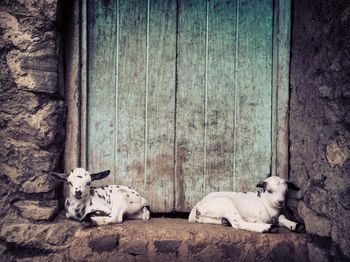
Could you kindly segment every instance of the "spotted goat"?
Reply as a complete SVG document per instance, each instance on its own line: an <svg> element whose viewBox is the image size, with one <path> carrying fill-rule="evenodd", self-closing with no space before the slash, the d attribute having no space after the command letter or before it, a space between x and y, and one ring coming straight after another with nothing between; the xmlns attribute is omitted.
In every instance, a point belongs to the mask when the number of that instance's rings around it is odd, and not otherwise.
<svg viewBox="0 0 350 262"><path fill-rule="evenodd" d="M278 225L286 227L292 231L300 232L304 232L304 227L301 223L297 223L290 220L282 213L285 206L287 189L300 190L294 184L276 176L272 176L258 183L257 187L262 187L262 191L242 193L244 192L212 192L206 196L194 206L189 215L189 222L195 223L222 224L238 229L242 229L256 232L267 233L274 233L278 231Z"/></svg>
<svg viewBox="0 0 350 262"><path fill-rule="evenodd" d="M137 219L148 220L150 217L149 204L146 199L142 197L139 193L129 187L120 185L112 185L97 187L91 187L91 181L98 180L105 178L110 174L109 170L93 174L91 174L83 168L76 168L68 175L55 172L49 172L49 176L56 180L64 182L69 185L69 194L65 201L65 207L66 217L72 219L80 221L85 225L94 225L96 226L115 223L122 223L124 218L129 219Z"/></svg>

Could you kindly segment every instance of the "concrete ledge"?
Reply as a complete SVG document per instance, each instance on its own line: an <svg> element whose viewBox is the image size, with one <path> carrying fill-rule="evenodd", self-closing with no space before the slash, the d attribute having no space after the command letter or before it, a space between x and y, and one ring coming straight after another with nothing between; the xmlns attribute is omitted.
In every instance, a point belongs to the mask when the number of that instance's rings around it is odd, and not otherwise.
<svg viewBox="0 0 350 262"><path fill-rule="evenodd" d="M67 226L76 230L63 243L56 243L55 248L47 248L36 255L16 257L25 261L57 261L65 260L70 261L212 261L299 261L308 261L307 246L307 237L303 234L297 234L286 231L276 234L259 234L216 225L190 224L184 219L154 218L149 221L126 221L119 225L111 225L94 228L85 228L76 223L69 221L59 221L59 227L63 231L72 232L72 230L67 230ZM33 243L33 239L29 239L27 243ZM63 232L57 231L58 236ZM63 248L58 248L59 244Z"/></svg>

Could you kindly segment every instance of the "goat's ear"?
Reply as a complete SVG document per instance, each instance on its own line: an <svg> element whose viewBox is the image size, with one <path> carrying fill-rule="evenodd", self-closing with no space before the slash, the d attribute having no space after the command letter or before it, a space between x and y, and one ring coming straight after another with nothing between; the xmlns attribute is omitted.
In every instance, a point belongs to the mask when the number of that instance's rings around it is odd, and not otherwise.
<svg viewBox="0 0 350 262"><path fill-rule="evenodd" d="M110 170L105 170L107 171L98 172L100 173L96 173L89 175L91 176L91 180L94 181L94 180L98 180L102 179L106 177L110 174Z"/></svg>
<svg viewBox="0 0 350 262"><path fill-rule="evenodd" d="M49 173L49 177L50 177L58 181L63 182L67 182L67 175L63 173L54 172L50 171Z"/></svg>
<svg viewBox="0 0 350 262"><path fill-rule="evenodd" d="M288 187L288 189L295 190L295 191L299 191L301 189L293 183L288 181L286 183Z"/></svg>
<svg viewBox="0 0 350 262"><path fill-rule="evenodd" d="M265 181L260 181L256 186L256 187L263 188L265 191L267 184L267 182Z"/></svg>

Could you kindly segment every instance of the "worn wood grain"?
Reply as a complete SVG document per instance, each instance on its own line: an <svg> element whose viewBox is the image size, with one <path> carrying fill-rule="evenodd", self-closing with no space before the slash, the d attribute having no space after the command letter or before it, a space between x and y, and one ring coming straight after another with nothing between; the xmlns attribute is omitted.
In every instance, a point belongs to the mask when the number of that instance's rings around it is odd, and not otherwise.
<svg viewBox="0 0 350 262"><path fill-rule="evenodd" d="M64 172L68 173L74 168L80 165L80 126L81 120L79 100L80 100L80 47L79 41L80 37L80 13L79 2L77 1L71 4L70 19L67 28L68 30L66 42L66 52L65 57L66 61L65 68L66 81L65 84L66 90L65 95L68 108L66 118L66 136L64 150Z"/></svg>
<svg viewBox="0 0 350 262"><path fill-rule="evenodd" d="M115 175L100 183L117 183L129 185L141 192L150 200L152 212L189 211L192 206L208 192L220 190L252 190L257 181L265 177L270 172L286 177L287 171L288 147L287 136L288 68L290 13L290 0L275 0L275 15L273 19L273 0L232 0L228 1L216 0L150 0L146 1L136 0L108 1L88 0L87 5L87 19L82 20L80 59L82 63L81 73L80 163L84 166L87 162L89 170L111 169ZM78 140L79 135L72 133L70 140ZM82 18L86 14L84 1L82 8ZM73 109L72 120L79 110ZM87 44L83 43L86 37L85 26L87 30Z"/></svg>
<svg viewBox="0 0 350 262"><path fill-rule="evenodd" d="M149 4L149 35L148 40L148 89L147 108L148 112L147 117L147 141L146 145L147 157L145 177L146 181L146 185L144 193L151 204L151 210L154 212L172 212L174 200L174 126L175 94L175 77L176 55L176 2L171 0L152 0Z"/></svg>
<svg viewBox="0 0 350 262"><path fill-rule="evenodd" d="M97 0L90 0L88 3L88 15L89 19L88 34L88 86L87 109L88 119L87 124L88 142L87 140L88 162L88 168L91 172L95 172L108 169L115 173L115 169L114 160L116 135L115 128L115 101L116 91L115 93L116 83L115 72L117 51L116 48L116 25L117 11L116 7L105 2ZM114 179L113 175L107 178L103 181L99 181L96 184L114 183Z"/></svg>
<svg viewBox="0 0 350 262"><path fill-rule="evenodd" d="M275 65L273 74L275 80L274 84L275 94L275 109L274 114L276 115L274 123L276 126L275 132L276 136L274 140L276 146L273 151L275 151L273 158L276 162L275 170L277 175L282 177L288 180L288 117L289 85L289 67L290 45L291 12L291 0L280 0L275 2L274 37L274 49L273 47L274 65Z"/></svg>
<svg viewBox="0 0 350 262"><path fill-rule="evenodd" d="M178 211L188 211L193 205L197 201L203 196L205 191L204 184L204 148L205 104L205 97L206 61L205 57L206 51L206 0L180 1L179 9L178 50L178 75L176 125L176 151L177 155L176 170L176 198L175 209Z"/></svg>
<svg viewBox="0 0 350 262"><path fill-rule="evenodd" d="M145 152L145 127L147 119L145 119L146 107L146 43L147 37L146 33L147 27L147 1L133 0L124 0L119 2L120 14L119 50L120 54L119 59L119 70L118 74L119 78L117 108L118 115L117 148L118 156L117 158L118 172L115 182L131 186L141 192L144 190Z"/></svg>
<svg viewBox="0 0 350 262"><path fill-rule="evenodd" d="M271 122L272 58L271 45L272 47L272 24L273 4L271 0L257 1L239 0L238 37L236 102L235 159L235 164L236 184L235 189L240 190L251 190L255 188L255 184L261 179L265 178L270 173L271 157Z"/></svg>
<svg viewBox="0 0 350 262"><path fill-rule="evenodd" d="M207 70L208 74L207 81L207 126L206 147L207 153L206 162L205 185L205 193L221 190L232 190L234 179L233 165L234 157L234 121L235 107L234 103L235 85L234 79L236 46L236 1L226 1L216 0L208 2L208 41L207 45L208 51L208 59Z"/></svg>

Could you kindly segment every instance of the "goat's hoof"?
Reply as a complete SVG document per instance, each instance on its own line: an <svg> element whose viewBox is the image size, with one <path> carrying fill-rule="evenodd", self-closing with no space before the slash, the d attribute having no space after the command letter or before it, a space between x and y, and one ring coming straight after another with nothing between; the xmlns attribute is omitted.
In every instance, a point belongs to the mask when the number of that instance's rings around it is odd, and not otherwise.
<svg viewBox="0 0 350 262"><path fill-rule="evenodd" d="M278 225L273 224L266 230L262 232L264 233L278 233L279 229Z"/></svg>
<svg viewBox="0 0 350 262"><path fill-rule="evenodd" d="M225 218L223 218L222 217L221 222L223 226L227 226L231 227L232 226L230 222Z"/></svg>
<svg viewBox="0 0 350 262"><path fill-rule="evenodd" d="M305 227L302 223L299 222L299 224L298 222L294 231L294 232L299 233L305 233L306 232Z"/></svg>
<svg viewBox="0 0 350 262"><path fill-rule="evenodd" d="M84 226L84 227L89 228L94 226L92 222L90 221L85 220L80 223Z"/></svg>

